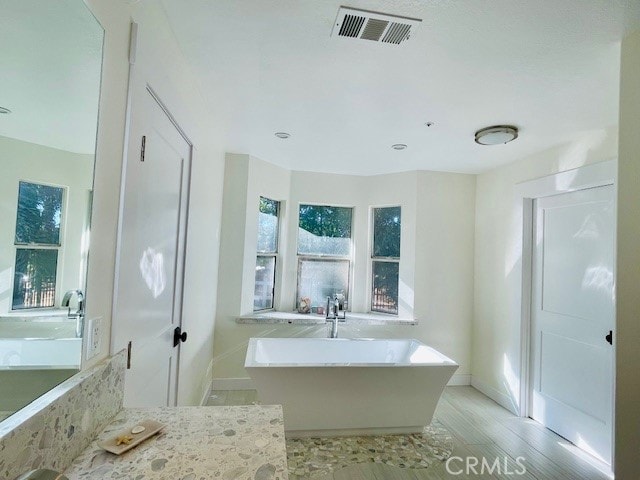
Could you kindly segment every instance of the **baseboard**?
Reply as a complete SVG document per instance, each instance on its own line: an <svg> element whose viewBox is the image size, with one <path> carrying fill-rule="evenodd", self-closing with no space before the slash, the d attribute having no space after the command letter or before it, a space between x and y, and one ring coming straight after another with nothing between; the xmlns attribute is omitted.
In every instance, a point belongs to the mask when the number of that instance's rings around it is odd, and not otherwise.
<svg viewBox="0 0 640 480"><path fill-rule="evenodd" d="M454 374L447 384L447 386L466 386L471 385L471 375L469 374Z"/></svg>
<svg viewBox="0 0 640 480"><path fill-rule="evenodd" d="M508 395L498 390L475 377L471 376L471 385L476 389L503 407L516 415L519 415L516 406Z"/></svg>
<svg viewBox="0 0 640 480"><path fill-rule="evenodd" d="M247 377L248 378L214 378L212 381L212 390L255 390L256 387L252 379Z"/></svg>
<svg viewBox="0 0 640 480"><path fill-rule="evenodd" d="M256 389L255 384L251 378L214 378L212 382L212 390L252 390ZM447 386L454 386L471 385L471 374L454 374L450 381L448 382Z"/></svg>
<svg viewBox="0 0 640 480"><path fill-rule="evenodd" d="M205 406L210 396L213 389L213 380L212 376L213 368L213 358L208 367L206 372L204 382L205 380L205 386L203 390L203 394L201 400L200 405Z"/></svg>
<svg viewBox="0 0 640 480"><path fill-rule="evenodd" d="M425 428L424 425L409 427L392 427L370 428L331 429L313 430L285 430L285 436L287 439L306 438L318 438L327 437L332 438L350 436L348 437L359 436L392 435L419 434L423 433Z"/></svg>

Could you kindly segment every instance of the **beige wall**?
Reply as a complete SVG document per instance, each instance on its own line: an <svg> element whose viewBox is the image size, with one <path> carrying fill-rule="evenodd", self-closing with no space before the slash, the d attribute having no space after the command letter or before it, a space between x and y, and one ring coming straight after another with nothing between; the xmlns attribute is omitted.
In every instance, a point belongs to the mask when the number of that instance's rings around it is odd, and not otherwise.
<svg viewBox="0 0 640 480"><path fill-rule="evenodd" d="M354 259L350 299L352 311L365 312L369 310L370 266L370 206L400 205L402 209L401 261L400 270L400 317L416 317L420 321L418 326L345 326L340 328L344 337L417 338L435 347L461 364L458 374L470 374L470 334L472 317L475 177L470 175L428 172L413 172L367 177L288 171L247 155L228 155L225 177L223 228L218 296L221 300L217 313L214 355L214 379L248 378L243 366L248 339L257 336L283 337L302 336L327 336L327 326L271 325L236 324L235 317L252 312L259 195L283 201L276 292L276 308L283 311L292 311L296 305L297 257L296 253L298 210L300 203L328 204L354 207L353 229Z"/></svg>
<svg viewBox="0 0 640 480"><path fill-rule="evenodd" d="M640 51L640 30L624 40L622 46L621 71L618 196L617 254L617 320L615 337L616 347L615 451L614 456L614 470L617 478L624 479L640 478L640 464L637 457L640 444L640 299L639 291L640 279Z"/></svg>
<svg viewBox="0 0 640 480"><path fill-rule="evenodd" d="M18 197L18 185L20 181L26 181L65 187L65 194L61 230L61 246L58 258L58 280L56 296L56 307L60 305L61 298L65 291L73 289L83 288L84 275L81 269L83 263L82 248L83 233L87 224L87 211L93 178L93 156L68 152L0 136L0 155L3 173L0 177L0 218L5 219L0 225L0 316L11 311L15 261L15 226Z"/></svg>
<svg viewBox="0 0 640 480"><path fill-rule="evenodd" d="M87 4L105 30L105 41L96 162L92 232L87 291L87 318L103 318L102 345L101 353L84 364L85 369L110 353L111 310L113 298L115 253L121 176L126 124L127 90L129 70L129 32L132 19L140 25L140 40L138 56L146 77L153 80L153 87L194 144L191 191L185 274L187 288L184 295L184 325L189 334L189 340L182 349L178 400L180 404L195 404L200 402L211 374L214 317L216 301L218 249L224 157L219 140L220 126L202 98L198 82L183 57L165 17L164 11L158 0L150 0L134 4L125 0L87 0Z"/></svg>

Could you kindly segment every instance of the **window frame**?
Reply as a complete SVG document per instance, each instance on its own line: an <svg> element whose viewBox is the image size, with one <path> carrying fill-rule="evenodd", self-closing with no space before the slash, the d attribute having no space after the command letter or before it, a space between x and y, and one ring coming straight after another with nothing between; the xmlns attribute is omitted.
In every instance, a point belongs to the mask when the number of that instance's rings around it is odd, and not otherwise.
<svg viewBox="0 0 640 480"><path fill-rule="evenodd" d="M47 311L55 309L60 297L60 286L62 282L62 265L61 258L64 259L64 240L66 232L66 215L68 195L68 187L51 183L34 180L19 179L15 198L16 200L14 231L13 240L13 265L14 271L11 294L11 312ZM58 240L57 244L18 242L16 240L16 234L18 227L18 215L20 192L20 185L24 183L49 187L60 189L62 193L60 219L60 226ZM19 250L53 250L57 252L56 263L56 269L53 304L52 305L31 307L16 308L13 302L16 286L15 268Z"/></svg>
<svg viewBox="0 0 640 480"><path fill-rule="evenodd" d="M254 274L254 297L253 312L264 312L276 310L276 285L277 275L280 240L281 221L282 201L272 199L260 194L259 201L263 199L276 203L276 219L275 250L268 252L258 251L256 246L256 263L253 269L257 268L257 262L258 258L273 258L274 263L272 284L271 307L255 309L255 293L256 279ZM258 217L260 213L260 204L258 204Z"/></svg>
<svg viewBox="0 0 640 480"><path fill-rule="evenodd" d="M344 301L347 307L344 311L351 311L351 298L354 264L353 258L354 252L353 244L354 240L355 212L355 207L351 205L347 205L309 202L299 202L297 206L296 227L296 256L297 260L296 279L296 286L294 302L294 308L298 308L298 303L301 297L300 289L301 271L302 261L348 262L348 271L347 288ZM300 209L302 205L306 206L346 208L351 210L350 229L350 246L348 255L337 255L319 254L299 253L300 249L299 241L300 241L298 229L300 228Z"/></svg>
<svg viewBox="0 0 640 480"><path fill-rule="evenodd" d="M394 316L399 316L399 293L398 291L397 310L394 312L374 307L374 302L375 274L374 265L376 262L383 263L394 263L398 265L398 290L400 282L400 265L402 253L402 205L396 204L388 205L372 206L370 210L370 218L371 222L370 235L370 259L369 263L371 284L369 289L369 295L370 299L369 304L370 312ZM400 220L400 256L374 256L375 246L375 211L387 208L399 208L401 213Z"/></svg>

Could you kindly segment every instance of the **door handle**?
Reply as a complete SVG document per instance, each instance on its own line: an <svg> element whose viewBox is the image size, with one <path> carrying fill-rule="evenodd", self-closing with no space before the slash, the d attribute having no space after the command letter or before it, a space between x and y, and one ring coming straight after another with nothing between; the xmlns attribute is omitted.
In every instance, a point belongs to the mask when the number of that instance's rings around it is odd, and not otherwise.
<svg viewBox="0 0 640 480"><path fill-rule="evenodd" d="M187 338L187 332L183 332L180 326L176 327L174 331L173 346L176 347L181 342L186 342Z"/></svg>
<svg viewBox="0 0 640 480"><path fill-rule="evenodd" d="M605 336L605 340L611 345L612 345L613 339L613 333L611 329L608 334Z"/></svg>

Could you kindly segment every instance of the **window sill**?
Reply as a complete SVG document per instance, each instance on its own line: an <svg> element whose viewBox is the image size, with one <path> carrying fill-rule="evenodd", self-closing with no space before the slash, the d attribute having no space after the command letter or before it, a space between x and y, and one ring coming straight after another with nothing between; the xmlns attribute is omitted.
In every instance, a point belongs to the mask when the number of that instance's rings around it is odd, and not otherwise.
<svg viewBox="0 0 640 480"><path fill-rule="evenodd" d="M0 314L0 319L22 319L50 318L54 319L60 317L67 317L69 311L65 308L49 307L44 307L40 308L19 309Z"/></svg>
<svg viewBox="0 0 640 480"><path fill-rule="evenodd" d="M325 316L311 313L307 314L302 314L295 312L288 312L270 311L268 312L257 313L242 316L235 319L237 324L287 324L304 325L323 324L327 322ZM419 320L410 318L400 318L396 316L374 313L358 313L346 312L346 323L356 325L417 325Z"/></svg>

